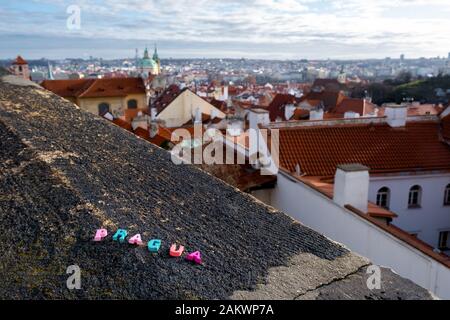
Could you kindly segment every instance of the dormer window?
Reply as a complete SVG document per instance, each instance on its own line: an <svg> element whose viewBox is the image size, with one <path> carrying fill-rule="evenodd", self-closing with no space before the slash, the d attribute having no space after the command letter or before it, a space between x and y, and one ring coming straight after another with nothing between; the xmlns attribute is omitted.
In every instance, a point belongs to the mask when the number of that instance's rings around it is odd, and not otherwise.
<svg viewBox="0 0 450 320"><path fill-rule="evenodd" d="M136 109L138 108L138 104L137 100L133 99L130 100L129 99L127 103L128 109Z"/></svg>
<svg viewBox="0 0 450 320"><path fill-rule="evenodd" d="M448 184L445 189L444 196L444 205L446 206L450 206L450 184Z"/></svg>
<svg viewBox="0 0 450 320"><path fill-rule="evenodd" d="M420 208L421 204L421 199L422 189L420 186L416 185L412 187L411 187L409 192L408 205L409 208Z"/></svg>
<svg viewBox="0 0 450 320"><path fill-rule="evenodd" d="M104 116L106 113L110 112L110 105L107 103L100 103L98 106L99 114L100 116Z"/></svg>
<svg viewBox="0 0 450 320"><path fill-rule="evenodd" d="M386 187L384 187L378 190L376 204L381 207L387 209L389 209L390 201L390 189Z"/></svg>

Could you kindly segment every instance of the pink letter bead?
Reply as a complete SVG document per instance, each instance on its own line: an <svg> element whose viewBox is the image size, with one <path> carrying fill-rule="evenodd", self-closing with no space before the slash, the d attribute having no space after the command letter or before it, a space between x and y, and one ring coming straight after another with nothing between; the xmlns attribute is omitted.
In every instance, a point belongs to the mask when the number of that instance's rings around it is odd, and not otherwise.
<svg viewBox="0 0 450 320"><path fill-rule="evenodd" d="M200 251L196 251L196 252L189 254L186 258L186 260L191 261L192 261L197 264L202 264L202 260Z"/></svg>
<svg viewBox="0 0 450 320"><path fill-rule="evenodd" d="M94 241L99 242L103 240L103 238L105 238L106 237L108 233L106 229L98 229L96 232L96 234L94 238Z"/></svg>
<svg viewBox="0 0 450 320"><path fill-rule="evenodd" d="M181 246L181 244L178 250L176 244L173 244L170 248L170 256L175 257L181 257L182 254L184 250L184 246Z"/></svg>
<svg viewBox="0 0 450 320"><path fill-rule="evenodd" d="M136 234L136 235L130 238L128 242L130 243L128 244L142 245L143 243L142 238L141 240L141 236L140 234Z"/></svg>

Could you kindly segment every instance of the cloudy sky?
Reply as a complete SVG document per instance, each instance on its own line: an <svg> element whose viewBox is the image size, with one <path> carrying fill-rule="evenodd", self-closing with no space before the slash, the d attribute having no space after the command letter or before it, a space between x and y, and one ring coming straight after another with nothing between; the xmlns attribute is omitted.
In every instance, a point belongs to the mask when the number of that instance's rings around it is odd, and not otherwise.
<svg viewBox="0 0 450 320"><path fill-rule="evenodd" d="M151 47L157 42L162 58L201 57L295 59L347 59L397 57L402 53L409 57L447 56L450 49L450 0L131 0L24 0L18 1L0 0L0 59L13 57L19 53L28 58L100 57L107 58L133 57L135 48ZM80 7L81 24L79 29L68 28L67 21L70 16L67 9L73 5Z"/></svg>

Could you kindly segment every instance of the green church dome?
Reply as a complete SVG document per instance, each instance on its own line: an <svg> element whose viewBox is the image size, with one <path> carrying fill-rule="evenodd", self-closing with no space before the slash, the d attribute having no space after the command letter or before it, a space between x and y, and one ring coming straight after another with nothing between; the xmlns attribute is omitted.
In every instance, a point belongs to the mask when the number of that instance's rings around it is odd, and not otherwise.
<svg viewBox="0 0 450 320"><path fill-rule="evenodd" d="M144 56L142 60L141 59L141 64L143 68L156 68L157 66L157 62L149 57L148 49L146 48L144 52Z"/></svg>

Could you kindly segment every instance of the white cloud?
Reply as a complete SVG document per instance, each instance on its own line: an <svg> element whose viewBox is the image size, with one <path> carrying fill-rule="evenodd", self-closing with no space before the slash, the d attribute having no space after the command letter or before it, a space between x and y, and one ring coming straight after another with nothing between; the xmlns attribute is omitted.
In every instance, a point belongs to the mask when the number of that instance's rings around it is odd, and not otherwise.
<svg viewBox="0 0 450 320"><path fill-rule="evenodd" d="M310 46L318 41L333 46L348 46L357 51L359 45L364 53L369 48L377 48L389 47L391 51L405 52L410 55L426 55L450 51L450 37L446 36L450 28L450 21L447 17L450 12L450 2L446 0L341 0L227 0L130 0L126 1L110 0L97 1L87 0L34 0L34 2L54 5L59 18L43 19L45 13L38 14L34 17L20 17L18 13L11 13L11 17L0 22L0 33L11 33L11 23L16 24L14 30L23 34L38 34L75 36L60 27L64 22L64 7L77 2L82 8L82 29L76 36L95 38L104 38L161 41L181 41L201 43L240 43L260 45L266 43L268 51L275 52L278 45ZM373 57L386 54L373 52ZM353 54L349 50L348 57Z"/></svg>

